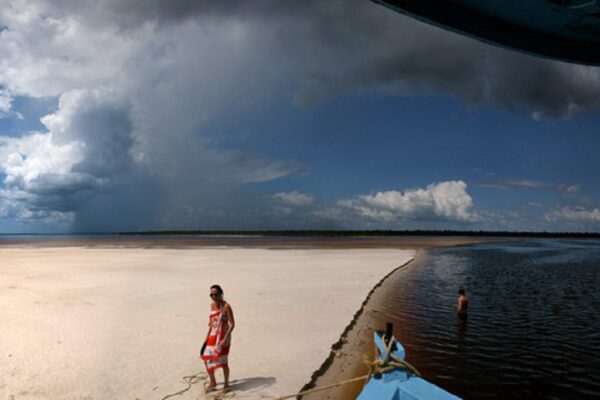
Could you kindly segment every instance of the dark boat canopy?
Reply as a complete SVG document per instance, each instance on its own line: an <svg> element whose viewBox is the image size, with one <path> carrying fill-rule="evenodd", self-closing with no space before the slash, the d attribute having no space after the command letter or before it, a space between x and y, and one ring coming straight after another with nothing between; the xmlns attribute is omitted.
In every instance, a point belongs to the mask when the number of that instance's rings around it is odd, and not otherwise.
<svg viewBox="0 0 600 400"><path fill-rule="evenodd" d="M378 3L402 13L443 28L467 35L482 41L547 57L580 64L600 65L600 0L386 0L372 0Z"/></svg>

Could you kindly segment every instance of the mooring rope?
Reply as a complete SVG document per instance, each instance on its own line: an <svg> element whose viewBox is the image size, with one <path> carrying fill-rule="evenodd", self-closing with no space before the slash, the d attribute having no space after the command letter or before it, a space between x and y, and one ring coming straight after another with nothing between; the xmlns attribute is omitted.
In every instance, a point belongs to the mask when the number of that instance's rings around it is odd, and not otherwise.
<svg viewBox="0 0 600 400"><path fill-rule="evenodd" d="M376 358L375 360L363 360L369 365L370 369L368 374L362 376L315 388L277 398L277 400L283 400L305 395L329 389L335 387L363 380L366 384L372 375L379 375L397 368L402 368L417 376L421 376L417 369L406 361L401 359L394 355L391 351L395 339L393 336L386 345L383 359Z"/></svg>
<svg viewBox="0 0 600 400"><path fill-rule="evenodd" d="M188 386L185 388L177 392L170 394L167 395L160 400L165 400L170 398L173 397L181 395L191 389L192 385L198 383L199 381L206 380L208 376L207 375L206 373L200 372L199 373L192 375L182 377L182 379Z"/></svg>
<svg viewBox="0 0 600 400"><path fill-rule="evenodd" d="M392 337L385 346L384 358L377 358L373 360L364 359L365 363L369 366L369 373L365 375L345 380L335 383L299 392L294 394L278 397L277 400L282 400L289 399L321 391L355 382L362 381L366 384L373 375L377 376L397 368L402 368L417 376L421 376L417 369L408 362L397 357L390 351L396 338ZM182 380L189 386L179 391L165 396L160 400L166 400L172 397L181 395L191 389L192 385L208 378L207 373L200 372L196 374L182 377ZM228 397L227 394L223 394Z"/></svg>

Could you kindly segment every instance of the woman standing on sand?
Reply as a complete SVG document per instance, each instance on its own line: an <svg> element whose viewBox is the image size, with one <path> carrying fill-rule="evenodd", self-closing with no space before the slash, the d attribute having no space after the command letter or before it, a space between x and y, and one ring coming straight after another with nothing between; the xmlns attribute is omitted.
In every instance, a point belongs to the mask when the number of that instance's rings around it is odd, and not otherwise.
<svg viewBox="0 0 600 400"><path fill-rule="evenodd" d="M217 385L214 372L217 368L223 368L224 380L223 393L229 389L229 376L228 357L231 339L231 334L235 325L232 307L223 299L223 289L216 284L211 286L210 291L210 296L212 300L211 307L211 312L209 316L208 332L206 338L206 346L200 357L205 361L206 368L210 379L204 386L205 393L215 389Z"/></svg>

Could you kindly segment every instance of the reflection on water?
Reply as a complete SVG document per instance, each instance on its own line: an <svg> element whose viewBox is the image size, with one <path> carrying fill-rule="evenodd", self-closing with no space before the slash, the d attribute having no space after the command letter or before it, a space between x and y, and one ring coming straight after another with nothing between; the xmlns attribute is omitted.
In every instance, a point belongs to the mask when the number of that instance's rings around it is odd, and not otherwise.
<svg viewBox="0 0 600 400"><path fill-rule="evenodd" d="M409 362L413 363L426 378L454 393L467 399L494 398L531 399L600 398L600 317L600 241L580 240L528 240L501 244L482 244L431 250L419 257L412 266L394 276L393 289L380 306L380 313L395 322L397 336L406 347ZM456 291L461 285L466 288L470 303L468 321L462 322L456 316Z"/></svg>

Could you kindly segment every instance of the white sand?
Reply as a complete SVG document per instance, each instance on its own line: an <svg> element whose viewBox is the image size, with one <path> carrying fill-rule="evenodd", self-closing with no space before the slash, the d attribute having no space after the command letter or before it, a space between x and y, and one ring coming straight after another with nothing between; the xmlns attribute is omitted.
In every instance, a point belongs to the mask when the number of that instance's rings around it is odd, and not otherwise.
<svg viewBox="0 0 600 400"><path fill-rule="evenodd" d="M124 249L41 248L37 249L1 249L0 255L0 399L159 399L186 387L180 377L204 370L197 356L206 332L210 300L208 294L211 283L221 283L236 316L230 360L235 398L272 398L299 390L328 356L331 345L336 342L369 292L387 273L414 257L413 250L358 249L354 250L279 250L226 248L182 249ZM201 384L196 384L189 392L172 399L203 399ZM219 383L223 376L217 371Z"/></svg>

